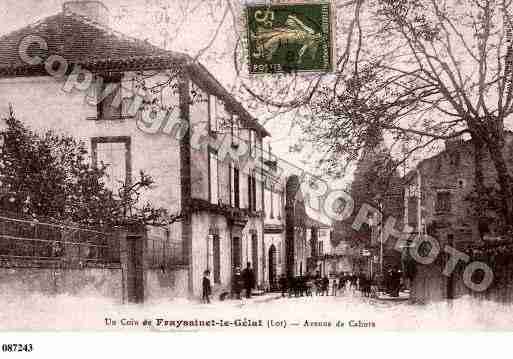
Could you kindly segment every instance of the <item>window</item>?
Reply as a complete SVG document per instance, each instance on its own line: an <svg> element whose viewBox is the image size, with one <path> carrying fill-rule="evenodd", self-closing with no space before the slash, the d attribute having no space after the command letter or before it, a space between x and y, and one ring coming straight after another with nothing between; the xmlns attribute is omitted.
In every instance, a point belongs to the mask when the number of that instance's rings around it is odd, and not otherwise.
<svg viewBox="0 0 513 359"><path fill-rule="evenodd" d="M218 130L218 106L219 106L217 98L214 96L210 95L209 98L209 129L210 133L214 135L217 134Z"/></svg>
<svg viewBox="0 0 513 359"><path fill-rule="evenodd" d="M258 140L257 135L255 131L250 129L249 132L249 142L250 156L256 159L257 155Z"/></svg>
<svg viewBox="0 0 513 359"><path fill-rule="evenodd" d="M441 192L437 192L435 208L436 212L441 213L447 213L451 211L451 193L448 191L439 191Z"/></svg>
<svg viewBox="0 0 513 359"><path fill-rule="evenodd" d="M270 212L270 218L273 219L274 217L274 205L273 196L274 186L271 182L270 195L270 207L271 205Z"/></svg>
<svg viewBox="0 0 513 359"><path fill-rule="evenodd" d="M239 170L238 168L234 168L234 203L236 208L239 208L240 206L240 177Z"/></svg>
<svg viewBox="0 0 513 359"><path fill-rule="evenodd" d="M218 157L217 153L210 149L208 153L209 155L209 195L210 203L215 204L219 204L219 182L218 161Z"/></svg>
<svg viewBox="0 0 513 359"><path fill-rule="evenodd" d="M240 122L238 116L234 115L232 118L232 126L231 130L232 140L232 145L237 146L238 146L240 139Z"/></svg>
<svg viewBox="0 0 513 359"><path fill-rule="evenodd" d="M220 133L228 135L232 133L233 127L233 120L232 115L228 112L227 112L223 103L219 101L218 101L216 106L217 124L218 130L217 128L218 133Z"/></svg>
<svg viewBox="0 0 513 359"><path fill-rule="evenodd" d="M240 269L241 263L241 256L242 252L241 247L241 241L239 237L233 237L232 244L232 262L233 268L239 267Z"/></svg>
<svg viewBox="0 0 513 359"><path fill-rule="evenodd" d="M250 173L252 174L248 174L248 209L251 211L256 211L256 180L254 172Z"/></svg>
<svg viewBox="0 0 513 359"><path fill-rule="evenodd" d="M252 201L253 199L252 207L253 211L256 211L257 209L257 194L256 190L257 186L256 182L255 173L253 173L252 180L252 186L253 184L252 191Z"/></svg>
<svg viewBox="0 0 513 359"><path fill-rule="evenodd" d="M98 84L97 91L97 118L100 120L109 120L120 119L122 115L121 81L121 75L118 75L110 77L105 76L96 83Z"/></svg>
<svg viewBox="0 0 513 359"><path fill-rule="evenodd" d="M278 208L278 214L277 218L280 219L282 218L282 207L284 206L283 199L283 192L280 192L279 195L279 200L277 208Z"/></svg>
<svg viewBox="0 0 513 359"><path fill-rule="evenodd" d="M318 253L321 257L324 253L323 252L323 241L319 241L318 244Z"/></svg>
<svg viewBox="0 0 513 359"><path fill-rule="evenodd" d="M252 196L252 178L251 174L248 174L247 178L248 180L247 188L248 190L248 208L251 212L252 208L252 202L253 204Z"/></svg>
<svg viewBox="0 0 513 359"><path fill-rule="evenodd" d="M232 163L230 161L228 170L228 174L229 180L228 178L229 188L229 204L230 206L234 206L234 194L233 167L234 167Z"/></svg>
<svg viewBox="0 0 513 359"><path fill-rule="evenodd" d="M213 235L213 246L212 244L213 250L213 275L214 283L219 283L221 282L220 277L220 265L221 261L220 256L220 240L219 235Z"/></svg>
<svg viewBox="0 0 513 359"><path fill-rule="evenodd" d="M253 233L251 236L252 248L251 246L252 258L252 263L251 265L255 274L255 277L259 276L258 275L258 237L256 233Z"/></svg>
<svg viewBox="0 0 513 359"><path fill-rule="evenodd" d="M240 189L239 180L239 169L232 164L230 164L230 205L234 207L239 208L240 206L240 202L239 187Z"/></svg>
<svg viewBox="0 0 513 359"><path fill-rule="evenodd" d="M92 155L93 166L98 167L98 165L103 163L106 167L106 178L104 179L106 187L112 190L116 195L123 184L130 184L131 180L131 172L130 137L119 136L121 137L96 137L91 139Z"/></svg>

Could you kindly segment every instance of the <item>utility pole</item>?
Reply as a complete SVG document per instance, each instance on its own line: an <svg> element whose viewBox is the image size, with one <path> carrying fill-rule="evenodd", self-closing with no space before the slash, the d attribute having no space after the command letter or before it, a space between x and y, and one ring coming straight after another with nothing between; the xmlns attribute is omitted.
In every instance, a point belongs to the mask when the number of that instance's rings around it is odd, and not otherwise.
<svg viewBox="0 0 513 359"><path fill-rule="evenodd" d="M383 202L382 198L379 194L374 198L378 205L379 211L379 215L377 215L377 222L379 219L379 234L380 252L379 256L380 274L381 276L383 273L383 212Z"/></svg>
<svg viewBox="0 0 513 359"><path fill-rule="evenodd" d="M416 169L418 181L418 188L417 209L417 215L418 229L419 241L420 239L421 241L423 232L422 227L421 205L421 196L422 198L421 189L421 183L422 185L421 178L421 174L419 169L418 168Z"/></svg>

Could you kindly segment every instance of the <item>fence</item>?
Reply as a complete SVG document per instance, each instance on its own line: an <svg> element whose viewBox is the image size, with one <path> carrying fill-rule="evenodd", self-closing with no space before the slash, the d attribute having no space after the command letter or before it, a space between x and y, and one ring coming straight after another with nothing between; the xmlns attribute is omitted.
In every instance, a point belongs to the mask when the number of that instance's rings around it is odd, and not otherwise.
<svg viewBox="0 0 513 359"><path fill-rule="evenodd" d="M110 263L119 263L120 259L119 252L119 244L113 237L111 233L75 227L0 216L0 260L4 266L15 261L28 261L41 264L54 262L67 266L92 266Z"/></svg>
<svg viewBox="0 0 513 359"><path fill-rule="evenodd" d="M175 266L181 266L186 264L183 249L183 243L178 232L168 228L153 227L149 226L147 229L147 237L146 260L149 268L157 269L168 268Z"/></svg>

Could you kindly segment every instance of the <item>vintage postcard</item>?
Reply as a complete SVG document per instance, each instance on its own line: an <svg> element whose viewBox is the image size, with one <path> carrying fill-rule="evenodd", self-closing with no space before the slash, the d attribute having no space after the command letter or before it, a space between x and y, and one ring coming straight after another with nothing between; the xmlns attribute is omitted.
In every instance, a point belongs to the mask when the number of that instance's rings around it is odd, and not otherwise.
<svg viewBox="0 0 513 359"><path fill-rule="evenodd" d="M430 330L513 330L513 68L512 4L494 2L357 0L253 2L226 0L81 0L69 1L3 0L0 12L0 331L50 331L167 332L290 333L373 333L389 330L415 331ZM2 352L31 351L30 342L0 342Z"/></svg>

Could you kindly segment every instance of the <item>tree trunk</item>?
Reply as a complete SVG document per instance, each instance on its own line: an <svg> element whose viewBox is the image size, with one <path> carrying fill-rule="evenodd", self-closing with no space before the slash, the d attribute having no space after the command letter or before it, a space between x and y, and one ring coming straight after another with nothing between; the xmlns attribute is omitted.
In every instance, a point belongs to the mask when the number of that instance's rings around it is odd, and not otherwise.
<svg viewBox="0 0 513 359"><path fill-rule="evenodd" d="M474 167L475 171L474 174L475 188L478 200L478 202L474 204L476 216L478 223L479 235L482 240L485 231L488 230L483 231L482 222L484 219L485 211L488 205L484 199L486 198L486 191L484 181L483 169L484 151L484 143L481 139L477 137L473 137L472 141L474 148Z"/></svg>
<svg viewBox="0 0 513 359"><path fill-rule="evenodd" d="M473 138L472 140L474 148L474 161L475 173L474 175L476 191L479 198L484 198L485 190L483 170L484 150L484 144L481 140L477 138ZM477 213L480 218L484 213L484 209L485 209L483 205L479 204L477 207Z"/></svg>
<svg viewBox="0 0 513 359"><path fill-rule="evenodd" d="M508 227L513 225L513 193L511 183L511 177L508 170L502 149L504 142L499 140L497 141L491 141L486 144L488 148L497 173L497 179L500 189L500 199L502 206L501 210L505 223Z"/></svg>

